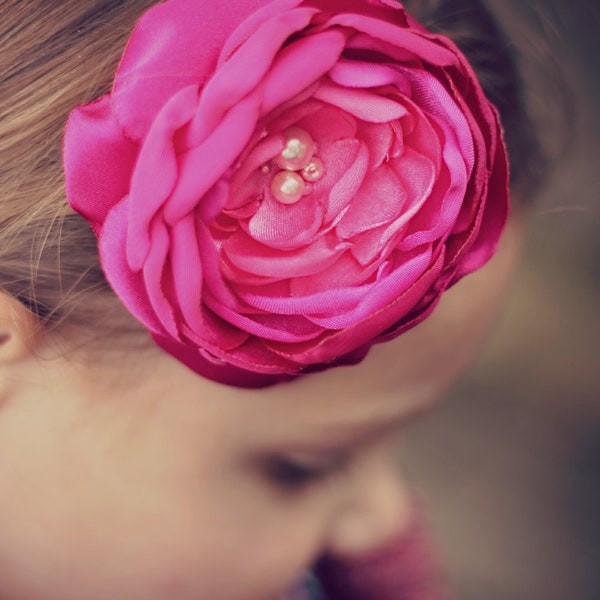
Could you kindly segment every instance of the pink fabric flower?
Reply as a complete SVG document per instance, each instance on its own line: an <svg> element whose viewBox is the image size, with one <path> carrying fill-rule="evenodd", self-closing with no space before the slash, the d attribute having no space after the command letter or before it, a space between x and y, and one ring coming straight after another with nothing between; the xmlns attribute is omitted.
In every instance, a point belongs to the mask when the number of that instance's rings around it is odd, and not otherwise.
<svg viewBox="0 0 600 600"><path fill-rule="evenodd" d="M393 338L427 317L446 288L482 265L492 256L508 213L507 162L497 114L484 95L468 62L449 39L424 30L393 0L232 0L170 0L149 10L138 23L122 59L110 94L73 112L66 131L65 158L68 197L73 208L88 219L98 237L103 268L112 287L131 312L147 326L158 344L201 375L236 386L262 386L312 370L359 361L374 343Z"/></svg>

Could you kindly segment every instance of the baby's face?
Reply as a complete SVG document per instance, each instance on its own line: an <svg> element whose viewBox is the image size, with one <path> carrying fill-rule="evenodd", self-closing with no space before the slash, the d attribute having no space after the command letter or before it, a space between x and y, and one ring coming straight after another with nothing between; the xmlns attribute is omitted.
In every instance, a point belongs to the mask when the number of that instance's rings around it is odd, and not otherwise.
<svg viewBox="0 0 600 600"><path fill-rule="evenodd" d="M400 532L410 519L409 499L394 467L397 439L407 421L439 397L476 351L506 281L515 244L510 233L492 264L449 291L432 318L393 342L375 347L361 365L308 376L291 383L257 391L237 390L205 381L156 348L116 358L107 351L94 366L64 357L43 361L32 355L0 371L0 598L36 600L277 600L323 552L351 558L373 549Z"/></svg>

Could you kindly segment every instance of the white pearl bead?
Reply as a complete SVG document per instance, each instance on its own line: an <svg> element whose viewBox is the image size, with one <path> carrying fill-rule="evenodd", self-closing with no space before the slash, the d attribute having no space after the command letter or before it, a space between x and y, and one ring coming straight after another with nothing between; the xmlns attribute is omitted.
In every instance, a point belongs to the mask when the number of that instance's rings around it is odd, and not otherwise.
<svg viewBox="0 0 600 600"><path fill-rule="evenodd" d="M323 177L325 170L325 166L323 162L317 157L313 157L309 163L303 168L302 172L302 176L306 181L313 182L317 181Z"/></svg>
<svg viewBox="0 0 600 600"><path fill-rule="evenodd" d="M276 174L273 179L271 185L272 192L277 201L287 205L294 204L300 200L304 194L306 185L303 179L296 173L283 170Z"/></svg>
<svg viewBox="0 0 600 600"><path fill-rule="evenodd" d="M310 161L314 154L315 143L309 133L299 127L293 126L284 131L284 135L286 140L286 146L280 154L273 158L273 162L282 169L290 171L298 171L304 168Z"/></svg>

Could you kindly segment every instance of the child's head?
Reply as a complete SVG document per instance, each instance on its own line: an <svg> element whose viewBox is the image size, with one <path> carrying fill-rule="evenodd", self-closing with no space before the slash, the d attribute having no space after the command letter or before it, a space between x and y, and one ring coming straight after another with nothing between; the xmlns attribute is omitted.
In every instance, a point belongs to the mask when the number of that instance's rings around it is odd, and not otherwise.
<svg viewBox="0 0 600 600"><path fill-rule="evenodd" d="M63 128L70 110L107 92L135 20L154 2L8 1L2 26L0 236L0 597L43 600L158 599L264 600L278 597L319 557L327 553L351 557L374 549L409 523L409 495L395 477L393 445L402 423L438 398L475 353L502 295L518 243L518 223L510 221L494 260L446 293L430 318L393 340L374 346L360 364L328 370L258 390L225 386L199 376L157 346L111 292L99 264L96 237L84 219L70 210L64 193L61 161ZM462 0L459 12L455 1L406 3L423 22L451 30L471 48L470 58L506 126L515 189L527 190L538 161L513 60L493 20L478 1Z"/></svg>

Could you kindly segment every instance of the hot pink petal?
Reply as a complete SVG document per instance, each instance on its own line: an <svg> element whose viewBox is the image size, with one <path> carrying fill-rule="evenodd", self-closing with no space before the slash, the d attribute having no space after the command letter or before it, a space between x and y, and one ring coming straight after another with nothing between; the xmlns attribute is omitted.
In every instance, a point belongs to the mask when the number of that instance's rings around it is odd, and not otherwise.
<svg viewBox="0 0 600 600"><path fill-rule="evenodd" d="M116 205L108 215L99 240L99 249L102 266L111 286L130 312L152 332L166 335L168 331L157 316L148 296L145 286L142 272L133 272L128 264L125 251L126 246L127 230L128 197L121 202ZM172 329L174 324L170 323L168 329Z"/></svg>
<svg viewBox="0 0 600 600"><path fill-rule="evenodd" d="M264 95L262 109L264 113L268 113L282 103L300 93L310 85L326 74L336 63L343 50L347 35L341 30L330 30L299 40L284 48L277 58L265 79Z"/></svg>
<svg viewBox="0 0 600 600"><path fill-rule="evenodd" d="M242 47L227 60L208 82L202 91L198 111L190 128L188 144L193 146L204 141L225 118L226 113L259 87L283 44L289 36L307 26L315 12L315 9L296 9L276 16L266 22L243 43Z"/></svg>
<svg viewBox="0 0 600 600"><path fill-rule="evenodd" d="M245 0L241 2L214 2L210 0L177 0L158 4L145 13L138 23L127 47L118 69L112 94L117 120L130 136L137 140L144 138L157 114L173 94L190 85L203 86L213 72L221 49L227 38L244 19L263 5L263 0ZM145 100L141 103L137 100L141 98Z"/></svg>
<svg viewBox="0 0 600 600"><path fill-rule="evenodd" d="M191 119L196 107L198 96L195 87L188 87L173 96L156 117L140 150L136 166L131 179L129 231L127 241L127 256L133 270L140 270L150 250L150 238L148 233L151 222L167 200L177 183L179 168L173 141L174 133Z"/></svg>
<svg viewBox="0 0 600 600"><path fill-rule="evenodd" d="M111 99L108 95L95 103L77 108L71 115L65 132L64 153L64 163L66 175L66 190L71 206L90 222L96 233L100 232L109 211L128 194L131 180L131 171L136 159L137 148L135 144L122 135L122 131L113 116ZM120 160L113 160L116 155Z"/></svg>
<svg viewBox="0 0 600 600"><path fill-rule="evenodd" d="M349 348L360 348L363 344L372 343L375 331L384 332L395 325L400 326L402 318L409 314L412 309L418 304L437 279L443 268L443 257L440 257L415 283L399 296L394 299L385 309L369 314L365 319L358 321L346 328L323 336L317 344L312 343L284 346L280 344L270 343L269 346L281 356L286 357L304 365L325 364L332 362L347 353Z"/></svg>
<svg viewBox="0 0 600 600"><path fill-rule="evenodd" d="M258 115L260 95L255 93L231 109L225 116L217 129L201 144L178 157L180 171L176 186L164 208L164 218L170 225L174 224L195 208L201 198L218 182L235 160L253 133ZM218 211L224 209L224 205L218 207Z"/></svg>
<svg viewBox="0 0 600 600"><path fill-rule="evenodd" d="M227 322L231 323L241 330L257 338L287 343L297 343L311 340L321 334L321 328L300 315L286 315L285 317L269 315L247 315L230 310L214 302L208 296L207 305Z"/></svg>

